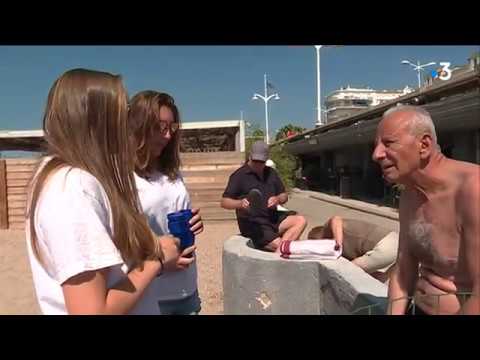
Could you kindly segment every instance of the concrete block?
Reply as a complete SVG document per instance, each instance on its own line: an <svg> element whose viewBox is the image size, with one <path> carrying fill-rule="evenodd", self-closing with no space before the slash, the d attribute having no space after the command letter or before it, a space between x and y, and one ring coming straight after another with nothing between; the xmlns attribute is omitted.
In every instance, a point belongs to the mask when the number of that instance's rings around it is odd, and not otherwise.
<svg viewBox="0 0 480 360"><path fill-rule="evenodd" d="M302 260L282 259L278 254L261 251L253 248L249 239L236 235L225 241L223 251L223 267L224 313L229 314L274 315L288 314L309 315L316 314L320 315L362 313L384 314L387 294L387 287L344 258L336 260ZM377 305L372 309L371 305Z"/></svg>

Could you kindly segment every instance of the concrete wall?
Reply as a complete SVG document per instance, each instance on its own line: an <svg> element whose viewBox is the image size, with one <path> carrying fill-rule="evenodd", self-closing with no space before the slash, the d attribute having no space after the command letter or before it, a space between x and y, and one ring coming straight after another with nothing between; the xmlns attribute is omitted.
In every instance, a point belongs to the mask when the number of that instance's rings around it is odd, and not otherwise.
<svg viewBox="0 0 480 360"><path fill-rule="evenodd" d="M266 314L316 314L321 315L358 313L367 315L369 310L364 307L378 303L376 307L370 307L371 314L383 314L385 310L387 287L382 283L372 278L362 270L345 259L316 261L287 260L280 258L278 254L264 252L252 248L249 244L249 239L236 235L224 242L223 257L224 314L249 314L253 315Z"/></svg>

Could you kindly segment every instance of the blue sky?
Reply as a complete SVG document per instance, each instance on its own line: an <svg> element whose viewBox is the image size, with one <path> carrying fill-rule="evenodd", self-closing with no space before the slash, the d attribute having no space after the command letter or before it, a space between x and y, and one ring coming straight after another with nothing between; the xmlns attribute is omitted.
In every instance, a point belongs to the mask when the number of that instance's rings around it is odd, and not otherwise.
<svg viewBox="0 0 480 360"><path fill-rule="evenodd" d="M168 92L173 95L180 109L183 121L204 121L240 119L240 111L244 111L244 119L264 128L264 102L251 100L254 92L263 93L263 73L267 73L270 82L276 87L281 99L269 102L271 133L282 126L291 123L312 129L316 118L316 62L314 46L0 46L0 130L41 129L41 119L48 91L52 83L62 72L75 67L84 67L122 74L125 84L130 95L145 89L155 89ZM479 46L345 46L321 49L321 74L322 96L326 95L342 86L367 86L377 89L391 89L417 85L417 77L411 67L399 64L402 59L418 60L423 63L433 61L448 61L455 65L465 64L469 55L479 50Z"/></svg>

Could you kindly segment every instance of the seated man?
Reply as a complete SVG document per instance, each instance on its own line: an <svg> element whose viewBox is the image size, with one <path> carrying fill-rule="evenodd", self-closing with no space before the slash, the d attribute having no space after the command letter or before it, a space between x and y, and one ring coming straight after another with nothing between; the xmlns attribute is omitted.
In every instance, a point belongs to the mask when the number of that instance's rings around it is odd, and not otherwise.
<svg viewBox="0 0 480 360"><path fill-rule="evenodd" d="M380 281L386 282L396 261L398 248L398 234L386 228L380 227L365 221L350 219L343 219L338 216L334 216L326 222L324 226L319 226L312 229L308 235L308 239L335 239L338 246L342 246L342 256L346 258Z"/></svg>
<svg viewBox="0 0 480 360"><path fill-rule="evenodd" d="M222 198L221 206L226 209L236 210L238 225L242 236L250 238L256 248L274 252L278 250L282 240L298 240L306 227L306 221L303 216L293 215L285 211L277 211L277 206L284 204L289 200L281 179L273 168L267 167L265 163L268 158L268 145L261 141L257 141L253 144L248 162L234 172L230 177Z"/></svg>

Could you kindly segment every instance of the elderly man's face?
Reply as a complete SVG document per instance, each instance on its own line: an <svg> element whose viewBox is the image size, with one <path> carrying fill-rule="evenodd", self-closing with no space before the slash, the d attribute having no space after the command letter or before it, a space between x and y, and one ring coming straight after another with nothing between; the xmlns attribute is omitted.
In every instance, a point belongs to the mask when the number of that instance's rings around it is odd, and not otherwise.
<svg viewBox="0 0 480 360"><path fill-rule="evenodd" d="M380 123L378 127L375 142L375 148L371 158L380 165L385 180L391 183L403 183L411 173L420 167L420 140L409 132L409 118L413 114L406 112L398 112L384 118Z"/></svg>

